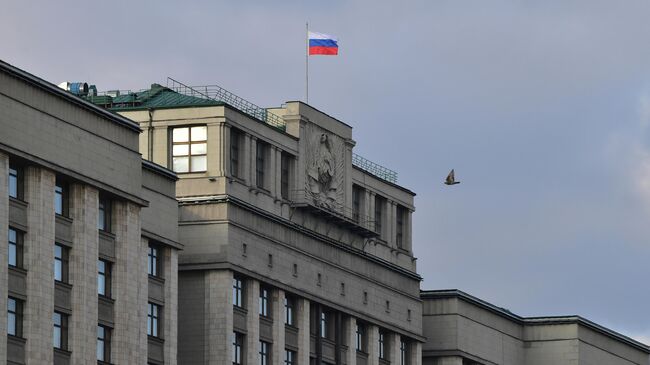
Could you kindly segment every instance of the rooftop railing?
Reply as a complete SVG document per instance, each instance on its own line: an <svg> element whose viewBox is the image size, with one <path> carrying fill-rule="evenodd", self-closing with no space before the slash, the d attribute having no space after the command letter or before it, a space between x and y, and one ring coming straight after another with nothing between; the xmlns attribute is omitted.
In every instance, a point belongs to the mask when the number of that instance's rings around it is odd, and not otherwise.
<svg viewBox="0 0 650 365"><path fill-rule="evenodd" d="M353 153L352 158L352 164L357 167L377 177L392 183L397 183L398 173L378 164L366 159L358 154Z"/></svg>

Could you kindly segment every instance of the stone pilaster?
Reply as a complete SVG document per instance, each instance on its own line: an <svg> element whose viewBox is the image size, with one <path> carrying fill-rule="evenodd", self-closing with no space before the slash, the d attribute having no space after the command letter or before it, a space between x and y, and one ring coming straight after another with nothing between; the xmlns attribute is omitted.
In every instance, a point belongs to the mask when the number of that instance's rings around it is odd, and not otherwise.
<svg viewBox="0 0 650 365"><path fill-rule="evenodd" d="M346 356L346 365L356 365L356 329L357 323L355 318L349 315L346 320L344 342L348 349Z"/></svg>
<svg viewBox="0 0 650 365"><path fill-rule="evenodd" d="M369 208L368 212L369 222L368 228L374 231L377 231L376 227L377 225L375 213L375 203L376 194L373 192L369 191L367 196L368 198L368 204ZM378 233L381 234L381 232Z"/></svg>
<svg viewBox="0 0 650 365"><path fill-rule="evenodd" d="M0 237L6 241L6 237L8 237L8 208L9 204L8 191L8 176L9 160L7 155L0 153ZM5 285L0 286L0 308L7 308L8 289L6 284L8 281L8 245L3 243L0 247L0 283L5 283ZM0 364L5 364L7 355L7 315L0 315Z"/></svg>
<svg viewBox="0 0 650 365"><path fill-rule="evenodd" d="M112 354L111 358L115 364L144 364L147 360L147 350L148 346L146 329L147 321L148 278L147 273L147 257L146 250L148 246L147 240L141 239L140 214L140 207L130 202L117 201L113 203L116 262L113 266L114 311L115 325L112 340Z"/></svg>
<svg viewBox="0 0 650 365"><path fill-rule="evenodd" d="M267 187L271 194L274 198L279 196L276 190L279 185L276 180L276 174L279 170L279 160L275 157L278 157L276 153L277 149L274 145L270 145L268 149L269 154L269 158L268 169L266 170L267 174L267 179L268 183Z"/></svg>
<svg viewBox="0 0 650 365"><path fill-rule="evenodd" d="M284 307L285 291L278 289L274 291L273 302L271 306L273 322L273 333L272 364L284 364L285 348L285 318Z"/></svg>
<svg viewBox="0 0 650 365"><path fill-rule="evenodd" d="M70 252L69 261L69 275L72 288L72 314L69 319L69 347L72 351L71 358L71 364L85 364L96 357L96 342L98 313L97 272L98 250L98 230L97 226L98 214L98 190L86 185L73 184L70 189L70 216L73 220L72 228L73 238L73 248Z"/></svg>
<svg viewBox="0 0 650 365"><path fill-rule="evenodd" d="M405 233L404 244L404 248L410 252L412 252L412 211L408 209L405 210L404 225Z"/></svg>
<svg viewBox="0 0 650 365"><path fill-rule="evenodd" d="M240 148L240 170L243 172L241 177L245 182L246 184L250 186L254 184L251 173L250 161L251 157L251 135L247 133L244 133L243 144Z"/></svg>
<svg viewBox="0 0 650 365"><path fill-rule="evenodd" d="M387 214L387 235L385 239L391 246L396 246L396 204L393 200L388 200L386 208Z"/></svg>
<svg viewBox="0 0 650 365"><path fill-rule="evenodd" d="M205 364L218 365L227 364L232 362L232 353L233 315L233 299L232 294L233 272L226 270L212 270L205 272L205 286L206 290L205 297L205 339L204 343L205 359ZM257 313L257 305L254 308Z"/></svg>
<svg viewBox="0 0 650 365"><path fill-rule="evenodd" d="M55 176L51 171L35 167L28 167L25 172L25 199L28 203L27 214L27 220L29 229L24 238L24 262L27 272L26 291L28 299L25 303L23 335L27 339L26 346L26 361L27 365L53 364L53 324L52 319L54 308L54 275L53 270L55 230L54 196Z"/></svg>
<svg viewBox="0 0 650 365"><path fill-rule="evenodd" d="M391 364L392 365L400 365L400 357L401 351L400 353L401 336L396 333L392 333L388 339L387 348L388 354L388 358Z"/></svg>
<svg viewBox="0 0 650 365"><path fill-rule="evenodd" d="M275 187L276 187L274 196L275 196L277 200L282 198L282 193L281 189L282 185L281 181L282 171L282 150L278 148L275 148L276 162L276 168L274 173L275 183Z"/></svg>
<svg viewBox="0 0 650 365"><path fill-rule="evenodd" d="M367 336L368 342L367 346L368 356L368 365L379 365L379 350L378 346L379 332L379 328L374 325L368 325L366 331L367 329Z"/></svg>
<svg viewBox="0 0 650 365"><path fill-rule="evenodd" d="M250 150L248 156L249 156L248 160L250 168L250 181L249 185L252 187L257 187L256 174L256 168L257 162L256 158L257 144L257 138L251 135L250 142Z"/></svg>
<svg viewBox="0 0 650 365"><path fill-rule="evenodd" d="M163 311L163 315L164 337L165 341L164 348L164 355L165 363L171 365L175 365L177 362L178 306L178 250L171 248L166 248L164 260L163 264L165 281L164 290L165 305Z"/></svg>
<svg viewBox="0 0 650 365"><path fill-rule="evenodd" d="M310 302L306 299L302 298L298 300L298 311L297 324L299 329L298 338L298 345L299 349L298 354L298 364L310 364Z"/></svg>
<svg viewBox="0 0 650 365"><path fill-rule="evenodd" d="M419 342L411 342L409 350L409 365L422 365L422 344ZM446 363L443 364L447 365L462 365L462 358L458 357L454 357L452 362Z"/></svg>
<svg viewBox="0 0 650 365"><path fill-rule="evenodd" d="M245 283L245 292L247 315L246 319L247 325L247 331L244 351L246 354L246 360L245 364L259 364L259 312L259 299L260 285L258 281L253 279L248 279Z"/></svg>
<svg viewBox="0 0 650 365"><path fill-rule="evenodd" d="M230 130L229 129L224 121L210 124L207 125L207 136L208 140L207 145L207 166L208 174L212 176L226 176L230 162L228 157L230 148L229 139Z"/></svg>

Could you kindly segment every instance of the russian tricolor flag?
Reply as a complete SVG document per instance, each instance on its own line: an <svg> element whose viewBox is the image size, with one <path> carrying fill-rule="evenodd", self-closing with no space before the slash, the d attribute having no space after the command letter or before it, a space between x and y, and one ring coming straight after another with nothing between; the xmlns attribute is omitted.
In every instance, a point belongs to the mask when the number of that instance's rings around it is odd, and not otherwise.
<svg viewBox="0 0 650 365"><path fill-rule="evenodd" d="M336 38L330 35L320 33L312 32L308 32L309 48L309 55L338 55L338 42Z"/></svg>

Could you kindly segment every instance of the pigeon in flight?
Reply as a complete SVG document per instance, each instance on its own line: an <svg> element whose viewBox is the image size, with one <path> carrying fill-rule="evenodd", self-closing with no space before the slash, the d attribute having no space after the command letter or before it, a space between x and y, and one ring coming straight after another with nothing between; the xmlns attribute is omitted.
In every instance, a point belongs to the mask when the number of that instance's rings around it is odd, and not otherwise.
<svg viewBox="0 0 650 365"><path fill-rule="evenodd" d="M448 175L445 181L445 184L448 185L453 185L458 184L461 182L459 181L455 181L454 170L453 168Z"/></svg>

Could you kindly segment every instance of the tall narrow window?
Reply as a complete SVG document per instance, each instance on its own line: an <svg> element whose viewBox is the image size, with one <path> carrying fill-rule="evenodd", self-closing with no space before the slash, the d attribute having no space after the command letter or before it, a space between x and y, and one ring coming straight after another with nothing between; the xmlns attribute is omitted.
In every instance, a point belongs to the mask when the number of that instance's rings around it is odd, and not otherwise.
<svg viewBox="0 0 650 365"><path fill-rule="evenodd" d="M235 365L242 365L243 363L242 357L243 339L243 335L236 332L233 332L232 349L232 364Z"/></svg>
<svg viewBox="0 0 650 365"><path fill-rule="evenodd" d="M148 255L148 274L152 276L159 276L159 250L157 246L151 245L149 246Z"/></svg>
<svg viewBox="0 0 650 365"><path fill-rule="evenodd" d="M240 156L242 133L232 127L230 130L231 134L230 143L230 171L232 176L236 177L240 177Z"/></svg>
<svg viewBox="0 0 650 365"><path fill-rule="evenodd" d="M159 328L160 322L159 324L160 316L159 318L160 310L160 306L152 303L148 303L147 326L147 335L154 337L159 337Z"/></svg>
<svg viewBox="0 0 650 365"><path fill-rule="evenodd" d="M110 336L111 332L109 328L99 325L97 327L97 347L96 349L97 361L110 362Z"/></svg>
<svg viewBox="0 0 650 365"><path fill-rule="evenodd" d="M357 323L356 330L356 350L364 352L365 350L364 342L365 332L365 328L363 324Z"/></svg>
<svg viewBox="0 0 650 365"><path fill-rule="evenodd" d="M383 331L379 331L378 344L378 351L379 359L386 359L385 344L385 335Z"/></svg>
<svg viewBox="0 0 650 365"><path fill-rule="evenodd" d="M285 350L285 356L284 365L296 365L297 363L296 364L297 359L296 352L291 350Z"/></svg>
<svg viewBox="0 0 650 365"><path fill-rule="evenodd" d="M321 314L320 322L321 326L321 332L320 334L321 338L328 338L329 333L328 332L328 317L327 313L323 311Z"/></svg>
<svg viewBox="0 0 650 365"><path fill-rule="evenodd" d="M61 181L57 181L55 186L54 193L54 205L55 213L63 216L67 216L68 210L68 192L67 185Z"/></svg>
<svg viewBox="0 0 650 365"><path fill-rule="evenodd" d="M293 326L294 324L294 299L291 297L286 296L284 300L285 310L285 324Z"/></svg>
<svg viewBox="0 0 650 365"><path fill-rule="evenodd" d="M22 301L9 297L8 300L8 305L7 309L8 313L7 324L7 334L10 335L20 337L22 336Z"/></svg>
<svg viewBox="0 0 650 365"><path fill-rule="evenodd" d="M258 140L256 146L256 186L260 188L265 188L266 184L265 180L265 176L266 162L268 150L268 144L262 141Z"/></svg>
<svg viewBox="0 0 650 365"><path fill-rule="evenodd" d="M22 242L23 236L22 232L20 232L12 228L9 228L8 233L8 265L11 267L22 267L22 256L23 247Z"/></svg>
<svg viewBox="0 0 650 365"><path fill-rule="evenodd" d="M353 219L357 222L361 221L360 220L361 204L361 200L363 192L362 188L356 185L353 185L352 194L353 205L352 208Z"/></svg>
<svg viewBox="0 0 650 365"><path fill-rule="evenodd" d="M408 357L408 345L406 341L402 340L400 340L400 365L407 365Z"/></svg>
<svg viewBox="0 0 650 365"><path fill-rule="evenodd" d="M172 160L173 170L180 173L195 172L202 172L207 170L207 126L196 126L194 127L173 128L172 133Z"/></svg>
<svg viewBox="0 0 650 365"><path fill-rule="evenodd" d="M268 317L269 315L269 290L266 288L262 288L260 289L259 302L259 313L261 316Z"/></svg>
<svg viewBox="0 0 650 365"><path fill-rule="evenodd" d="M283 199L290 200L290 171L291 157L288 153L282 152L281 155L281 196Z"/></svg>
<svg viewBox="0 0 650 365"><path fill-rule="evenodd" d="M268 365L269 363L269 350L270 344L264 341L259 341L259 345L260 365Z"/></svg>
<svg viewBox="0 0 650 365"><path fill-rule="evenodd" d="M243 294L243 283L241 279L236 277L234 278L233 279L233 305L236 307L243 308Z"/></svg>
<svg viewBox="0 0 650 365"><path fill-rule="evenodd" d="M106 297L110 297L111 289L111 264L108 262L100 259L98 262L98 294Z"/></svg>
<svg viewBox="0 0 650 365"><path fill-rule="evenodd" d="M18 199L22 199L23 183L22 174L22 170L17 167L10 165L9 170L9 177L8 175L9 183L9 190L8 192L10 197Z"/></svg>
<svg viewBox="0 0 650 365"><path fill-rule="evenodd" d="M54 348L63 349L67 349L67 315L59 312L53 312L53 344Z"/></svg>
<svg viewBox="0 0 650 365"><path fill-rule="evenodd" d="M404 226L406 213L406 209L402 206L398 205L396 209L396 243L399 248L404 248Z"/></svg>
<svg viewBox="0 0 650 365"><path fill-rule="evenodd" d="M106 198L100 198L99 201L98 220L97 225L99 230L102 230L107 232L111 232L111 211L112 205L110 200Z"/></svg>
<svg viewBox="0 0 650 365"><path fill-rule="evenodd" d="M55 257L54 266L54 277L55 281L64 282L68 283L68 249L61 245L55 243L54 249Z"/></svg>
<svg viewBox="0 0 650 365"><path fill-rule="evenodd" d="M374 217L375 225L375 232L379 234L381 238L383 227L383 213L385 200L382 196L376 195L375 198L375 219Z"/></svg>

